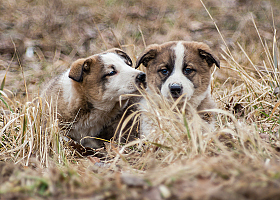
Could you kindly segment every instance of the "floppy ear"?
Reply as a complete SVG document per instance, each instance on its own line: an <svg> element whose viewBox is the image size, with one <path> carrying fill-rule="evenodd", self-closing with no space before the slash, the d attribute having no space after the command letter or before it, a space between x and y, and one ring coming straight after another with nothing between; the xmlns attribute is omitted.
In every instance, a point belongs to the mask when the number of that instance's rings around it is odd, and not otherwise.
<svg viewBox="0 0 280 200"><path fill-rule="evenodd" d="M212 66L214 63L219 69L220 67L220 62L218 58L218 57L213 54L208 50L202 49L198 49L200 57L201 57L206 60L207 63L209 67L213 67Z"/></svg>
<svg viewBox="0 0 280 200"><path fill-rule="evenodd" d="M118 55L122 57L127 65L132 66L132 61L130 57L123 51L120 49L115 49L115 51Z"/></svg>
<svg viewBox="0 0 280 200"><path fill-rule="evenodd" d="M92 61L92 59L88 58L90 59L78 59L77 61L73 62L70 68L69 77L69 78L73 79L73 80L78 82L82 82L83 78L83 75L84 71L88 71Z"/></svg>
<svg viewBox="0 0 280 200"><path fill-rule="evenodd" d="M146 68L147 66L149 61L150 61L156 57L158 50L158 45L154 44L155 45L150 45L138 58L136 62L136 65L135 69L137 69L142 63Z"/></svg>

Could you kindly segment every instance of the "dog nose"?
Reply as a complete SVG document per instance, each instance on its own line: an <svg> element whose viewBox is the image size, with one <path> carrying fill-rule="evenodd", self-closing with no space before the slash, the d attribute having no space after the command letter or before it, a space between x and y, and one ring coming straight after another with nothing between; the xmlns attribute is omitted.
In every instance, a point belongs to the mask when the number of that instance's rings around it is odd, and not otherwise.
<svg viewBox="0 0 280 200"><path fill-rule="evenodd" d="M177 98L181 95L182 91L182 87L183 88L181 84L175 83L169 85L170 91L171 94L173 98Z"/></svg>
<svg viewBox="0 0 280 200"><path fill-rule="evenodd" d="M137 75L136 80L141 83L145 83L146 79L146 74L142 72L141 73Z"/></svg>

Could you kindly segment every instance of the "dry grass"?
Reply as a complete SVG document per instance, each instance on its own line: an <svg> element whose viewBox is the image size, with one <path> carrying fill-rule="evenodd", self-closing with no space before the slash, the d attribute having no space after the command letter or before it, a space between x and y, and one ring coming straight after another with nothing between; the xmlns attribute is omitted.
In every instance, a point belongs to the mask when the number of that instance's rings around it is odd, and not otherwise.
<svg viewBox="0 0 280 200"><path fill-rule="evenodd" d="M280 6L278 2L258 1L226 1L212 0L204 3L220 31L219 33L213 22L200 2L194 3L164 0L159 3L147 0L141 2L133 1L98 1L98 5L87 1L39 1L35 0L30 2L9 0L1 3L0 26L2 30L0 42L0 66L1 72L0 109L0 199L55 199L62 198L124 199L278 199L280 195L280 176L279 163L280 141L279 58L277 42L280 18L275 11ZM50 102L46 102L38 97L38 85L66 69L72 60L98 52L110 47L121 47L126 49L133 59L144 49L145 44L160 43L177 39L194 40L207 42L213 49L220 52L222 70L213 71L213 95L219 108L211 111L217 114L215 130L211 132L195 113L191 119L187 118L184 113L162 100L159 106L149 101L150 109L149 116L157 125L155 133L127 144L115 145L108 145L106 149L97 151L95 156L83 157L70 146L59 134L58 123Z"/></svg>

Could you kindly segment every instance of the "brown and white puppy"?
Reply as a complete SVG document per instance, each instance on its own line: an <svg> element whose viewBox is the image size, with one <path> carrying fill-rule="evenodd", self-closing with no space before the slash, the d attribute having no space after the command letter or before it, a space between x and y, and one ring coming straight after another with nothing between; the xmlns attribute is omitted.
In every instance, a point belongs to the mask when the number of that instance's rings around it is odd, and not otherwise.
<svg viewBox="0 0 280 200"><path fill-rule="evenodd" d="M137 60L136 67L137 68L142 64L146 67L147 81L147 93L155 92L159 92L169 101L177 100L181 95L185 95L181 98L181 102L187 101L192 107L198 111L206 109L210 109L216 107L211 97L211 89L210 85L211 73L210 69L214 64L218 67L220 67L219 59L213 54L208 45L198 42L172 41L160 45L154 44L149 46ZM141 123L142 130L149 129L144 127L148 126L146 122ZM146 136L150 131L146 130L146 133L142 133Z"/></svg>
<svg viewBox="0 0 280 200"><path fill-rule="evenodd" d="M140 85L145 82L145 73L131 67L132 63L131 59L126 53L119 49L112 49L104 53L93 55L87 58L83 58L73 62L70 68L60 76L53 79L44 90L42 94L49 99L52 98L53 105L57 106L58 118L63 123L59 124L68 130L68 136L85 146L95 148L99 147L98 142L93 139L84 137L97 137L104 126L108 125L118 115L123 111L130 97L124 95L135 93Z"/></svg>

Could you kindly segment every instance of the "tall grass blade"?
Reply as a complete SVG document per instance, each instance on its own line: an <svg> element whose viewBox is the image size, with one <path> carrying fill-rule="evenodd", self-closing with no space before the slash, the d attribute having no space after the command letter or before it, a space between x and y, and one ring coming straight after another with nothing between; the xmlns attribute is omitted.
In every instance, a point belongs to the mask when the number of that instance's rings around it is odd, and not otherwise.
<svg viewBox="0 0 280 200"><path fill-rule="evenodd" d="M27 118L25 113L23 117L23 121L22 136L22 145L24 142L25 136L27 128Z"/></svg>
<svg viewBox="0 0 280 200"><path fill-rule="evenodd" d="M189 140L191 140L191 136L189 126L185 115L183 115L184 125L187 131L187 135Z"/></svg>
<svg viewBox="0 0 280 200"><path fill-rule="evenodd" d="M5 85L6 77L6 73L1 83L0 90L4 91L3 90ZM1 92L0 95L1 97Z"/></svg>
<svg viewBox="0 0 280 200"><path fill-rule="evenodd" d="M13 110L9 105L4 99L1 95L2 95L0 92L0 99L2 102L6 107L8 109L13 113L15 112Z"/></svg>
<svg viewBox="0 0 280 200"><path fill-rule="evenodd" d="M273 61L274 65L275 77L275 82L276 80L278 87L279 85L278 79L279 77L278 61L278 49L277 44L276 33L276 29L274 30L273 45Z"/></svg>
<svg viewBox="0 0 280 200"><path fill-rule="evenodd" d="M280 101L278 101L272 111L269 117L270 119L272 116L280 105Z"/></svg>
<svg viewBox="0 0 280 200"><path fill-rule="evenodd" d="M275 71L278 71L278 51L277 47L276 34L276 30L274 31L273 44L273 58Z"/></svg>

